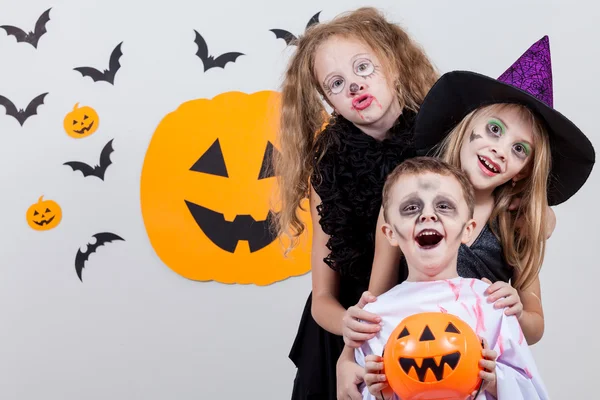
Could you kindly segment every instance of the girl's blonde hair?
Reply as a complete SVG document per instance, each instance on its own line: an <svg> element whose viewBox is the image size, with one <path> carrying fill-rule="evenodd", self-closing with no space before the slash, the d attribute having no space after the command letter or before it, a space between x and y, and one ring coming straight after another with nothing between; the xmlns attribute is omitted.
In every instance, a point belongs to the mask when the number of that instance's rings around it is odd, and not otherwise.
<svg viewBox="0 0 600 400"><path fill-rule="evenodd" d="M301 203L309 194L309 179L313 171L313 161L315 149L315 138L325 124L327 113L321 98L325 96L314 72L315 53L319 46L328 39L334 36L355 39L361 41L371 48L382 63L384 74L395 88L401 108L405 107L416 112L428 91L438 78L438 74L424 52L408 35L402 28L386 20L380 12L373 8L366 7L337 17L328 22L313 25L296 41L297 49L289 63L283 84L279 138L280 151L274 160L275 170L279 185L278 201L280 210L276 215L275 220L277 235L291 238L287 251L294 247L305 226L298 214Z"/></svg>
<svg viewBox="0 0 600 400"><path fill-rule="evenodd" d="M455 166L460 167L460 150L468 132L472 131L474 122L478 117L497 113L503 110L515 110L526 124L531 126L534 137L533 156L526 166L528 174L513 187L510 181L495 189L495 205L489 220L498 221L495 233L501 241L506 262L516 270L516 279L512 282L515 288L521 290L528 287L538 275L544 259L546 238L545 223L548 205L547 194L547 185L551 161L550 143L546 130L530 109L522 105L502 103L482 107L471 112L434 148L434 155ZM516 213L509 212L508 208L515 197L520 197L521 201ZM522 218L522 226L516 227L517 218Z"/></svg>

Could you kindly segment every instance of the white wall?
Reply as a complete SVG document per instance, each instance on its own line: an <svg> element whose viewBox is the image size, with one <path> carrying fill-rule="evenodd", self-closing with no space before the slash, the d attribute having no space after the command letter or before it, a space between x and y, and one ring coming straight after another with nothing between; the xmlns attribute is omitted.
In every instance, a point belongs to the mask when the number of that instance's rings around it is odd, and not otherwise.
<svg viewBox="0 0 600 400"><path fill-rule="evenodd" d="M32 28L39 14L53 6L47 32L36 50L0 32L0 92L22 108L39 93L49 92L44 105L22 127L0 109L0 208L3 212L0 232L0 398L15 400L177 399L288 398L296 369L287 357L310 286L310 273L267 286L233 285L188 280L171 271L156 257L146 234L140 210L139 185L144 153L160 120L184 101L236 90L249 93L277 89L290 50L268 30L275 27L300 32L314 13L322 9L321 20L364 4L381 7L416 36L441 70L470 69L496 77L534 42L547 33L550 37L554 75L555 106L579 125L597 147L600 142L597 120L600 58L598 12L593 2L556 0L484 2L475 0L435 1L303 1L294 3L274 0L250 1L79 1L0 1L0 23ZM595 369L600 347L597 337L597 242L599 174L594 170L586 186L567 203L556 208L558 224L549 246L541 278L547 327L542 342L532 348L552 398L586 398L596 391ZM65 134L61 121L76 101L94 106L102 119L100 131L85 139L75 141ZM43 233L31 230L24 221L25 211L41 194L60 203L64 215L60 227ZM123 40L122 68L114 86L90 81L71 69L81 65L104 66L113 47ZM108 169L105 181L82 177L61 164L74 158L96 163L100 147L114 137L113 165ZM204 35L212 52L239 51L247 54L235 63L203 73L193 40L194 28ZM76 249L100 231L116 232L127 240L105 245L87 262L82 283L76 277L73 265Z"/></svg>

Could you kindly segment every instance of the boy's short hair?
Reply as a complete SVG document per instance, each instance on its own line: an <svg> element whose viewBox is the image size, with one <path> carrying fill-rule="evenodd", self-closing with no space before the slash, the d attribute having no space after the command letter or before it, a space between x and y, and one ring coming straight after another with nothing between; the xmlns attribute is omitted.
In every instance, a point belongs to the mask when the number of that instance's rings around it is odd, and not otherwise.
<svg viewBox="0 0 600 400"><path fill-rule="evenodd" d="M474 188L465 173L460 169L449 164L438 158L430 157L415 157L404 161L395 168L387 177L383 188L382 201L384 216L384 221L388 221L387 209L391 200L391 189L401 176L406 175L418 175L429 172L441 175L452 176L457 179L462 188L464 200L466 201L469 211L469 218L473 218L475 203L475 199Z"/></svg>

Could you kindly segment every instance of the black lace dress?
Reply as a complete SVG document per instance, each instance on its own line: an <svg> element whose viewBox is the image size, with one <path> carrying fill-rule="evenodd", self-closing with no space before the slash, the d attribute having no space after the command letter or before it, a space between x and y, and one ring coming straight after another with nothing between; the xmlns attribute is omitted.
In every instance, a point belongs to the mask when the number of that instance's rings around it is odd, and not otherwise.
<svg viewBox="0 0 600 400"><path fill-rule="evenodd" d="M375 229L381 204L381 193L386 176L403 160L415 156L411 132L415 114L405 109L386 139L379 141L361 131L341 116L336 117L318 138L314 172L310 182L323 202L318 208L322 230L330 236L327 246L331 253L324 259L326 264L340 274L339 301L346 308L357 303L361 295L368 287L374 252ZM298 368L291 399L336 399L336 363L344 345L342 337L333 334L320 327L314 320L311 313L312 293L307 300L297 335L289 356Z"/></svg>

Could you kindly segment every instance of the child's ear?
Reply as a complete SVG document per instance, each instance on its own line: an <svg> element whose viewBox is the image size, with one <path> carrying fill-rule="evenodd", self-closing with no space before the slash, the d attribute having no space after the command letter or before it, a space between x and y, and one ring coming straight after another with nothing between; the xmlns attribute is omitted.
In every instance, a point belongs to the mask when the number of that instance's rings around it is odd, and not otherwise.
<svg viewBox="0 0 600 400"><path fill-rule="evenodd" d="M391 226L387 223L384 223L381 228L383 232L390 244L390 245L395 246L399 246L396 235L394 231Z"/></svg>
<svg viewBox="0 0 600 400"><path fill-rule="evenodd" d="M476 225L476 223L474 219L470 219L465 225L463 232L462 241L463 244L467 244L471 239L475 229Z"/></svg>

